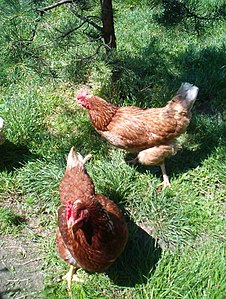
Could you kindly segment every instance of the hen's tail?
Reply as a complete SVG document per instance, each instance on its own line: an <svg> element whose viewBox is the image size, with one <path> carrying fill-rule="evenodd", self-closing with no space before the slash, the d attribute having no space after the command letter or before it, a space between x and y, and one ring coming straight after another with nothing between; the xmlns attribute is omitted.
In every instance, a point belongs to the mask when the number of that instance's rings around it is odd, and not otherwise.
<svg viewBox="0 0 226 299"><path fill-rule="evenodd" d="M66 171L69 170L70 170L75 167L81 167L83 170L85 163L93 156L90 154L86 155L88 156L83 157L80 153L76 152L75 153L74 147L72 147L69 153L67 158L67 162Z"/></svg>
<svg viewBox="0 0 226 299"><path fill-rule="evenodd" d="M192 103L194 103L197 97L199 89L198 87L194 85L187 82L183 83L182 84L177 92L176 96L177 95L180 96L184 99Z"/></svg>

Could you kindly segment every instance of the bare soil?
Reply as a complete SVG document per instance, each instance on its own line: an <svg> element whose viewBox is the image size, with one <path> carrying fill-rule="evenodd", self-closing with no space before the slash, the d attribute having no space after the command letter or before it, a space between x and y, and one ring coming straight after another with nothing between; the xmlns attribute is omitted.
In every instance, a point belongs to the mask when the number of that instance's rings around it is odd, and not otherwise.
<svg viewBox="0 0 226 299"><path fill-rule="evenodd" d="M17 200L15 196L0 199L0 207L4 206L13 210L24 218L26 224L22 230L18 232L18 235L0 233L0 299L6 299L10 298L15 299L27 298L29 299L33 298L37 299L42 298L40 294L43 287L43 271L42 273L43 258L44 254L41 249L39 240L46 237L46 233L43 228L38 225L38 219L31 216L29 211L25 209L23 204Z"/></svg>
<svg viewBox="0 0 226 299"><path fill-rule="evenodd" d="M39 294L42 288L43 279L42 270L41 272L42 264L42 258L37 250L38 244L33 241L29 240L24 237L20 238L9 235L1 235L0 238L0 298L17 298L15 299L24 298L41 298Z"/></svg>

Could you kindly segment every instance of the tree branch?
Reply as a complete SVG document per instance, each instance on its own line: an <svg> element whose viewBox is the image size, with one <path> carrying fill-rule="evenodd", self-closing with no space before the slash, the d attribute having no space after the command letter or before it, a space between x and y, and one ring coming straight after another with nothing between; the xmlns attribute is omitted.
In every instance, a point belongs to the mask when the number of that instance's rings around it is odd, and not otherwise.
<svg viewBox="0 0 226 299"><path fill-rule="evenodd" d="M64 38L80 28L85 24L87 23L85 21L83 22L78 26L74 28L70 29L67 30L63 32L59 31L61 34L59 37L62 38Z"/></svg>
<svg viewBox="0 0 226 299"><path fill-rule="evenodd" d="M81 58L75 58L76 61L82 61L89 60L96 56L98 54L101 47L105 45L101 44L101 46L100 44L94 54L92 54L92 55Z"/></svg>
<svg viewBox="0 0 226 299"><path fill-rule="evenodd" d="M71 10L74 15L83 21L86 22L91 25L96 29L97 29L97 30L102 32L103 30L103 28L87 18L88 17L83 17L85 16L81 15L71 7Z"/></svg>
<svg viewBox="0 0 226 299"><path fill-rule="evenodd" d="M38 20L35 25L33 29L32 27L32 32L31 36L29 40L29 42L33 42L36 36L37 32L37 30L40 20Z"/></svg>
<svg viewBox="0 0 226 299"><path fill-rule="evenodd" d="M40 12L41 14L45 13L45 12L55 8L64 4L69 3L73 3L73 0L62 0L52 5L46 7L40 8L36 11Z"/></svg>
<svg viewBox="0 0 226 299"><path fill-rule="evenodd" d="M77 12L71 5L71 10L73 14L84 22L83 25L85 22L92 26L99 31L103 31L102 27L98 25L94 22L89 19L90 18L85 17ZM41 13L41 15L48 11L57 7L68 3L73 4L74 0L62 0L58 2L49 6L41 8L40 7L37 11Z"/></svg>
<svg viewBox="0 0 226 299"><path fill-rule="evenodd" d="M180 4L186 12L188 16L188 17L192 17L199 20L203 21L214 20L218 17L218 14L213 14L213 15L208 17L207 15L207 17L203 16L200 16L195 13L188 8L184 3L180 2Z"/></svg>

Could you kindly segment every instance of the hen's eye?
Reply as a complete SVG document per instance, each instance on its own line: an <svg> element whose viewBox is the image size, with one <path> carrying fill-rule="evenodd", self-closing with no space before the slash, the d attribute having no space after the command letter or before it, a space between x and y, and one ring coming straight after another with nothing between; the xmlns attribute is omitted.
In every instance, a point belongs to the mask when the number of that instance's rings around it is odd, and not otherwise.
<svg viewBox="0 0 226 299"><path fill-rule="evenodd" d="M75 222L79 222L87 219L89 215L89 213L87 209L79 209L78 211L77 209L76 218Z"/></svg>

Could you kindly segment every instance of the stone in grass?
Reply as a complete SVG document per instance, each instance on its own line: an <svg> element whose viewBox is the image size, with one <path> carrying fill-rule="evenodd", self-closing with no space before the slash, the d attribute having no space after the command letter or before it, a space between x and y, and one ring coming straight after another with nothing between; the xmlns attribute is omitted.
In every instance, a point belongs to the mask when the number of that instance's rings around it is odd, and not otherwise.
<svg viewBox="0 0 226 299"><path fill-rule="evenodd" d="M5 139L4 134L4 128L5 124L3 119L0 117L0 145L4 143Z"/></svg>

